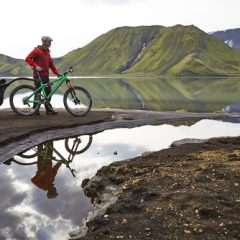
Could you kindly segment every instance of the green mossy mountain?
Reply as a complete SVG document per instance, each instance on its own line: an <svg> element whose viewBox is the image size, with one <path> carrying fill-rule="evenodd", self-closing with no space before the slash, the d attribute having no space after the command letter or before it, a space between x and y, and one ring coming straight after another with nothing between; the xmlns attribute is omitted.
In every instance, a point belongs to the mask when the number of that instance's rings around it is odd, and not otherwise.
<svg viewBox="0 0 240 240"><path fill-rule="evenodd" d="M58 66L63 69L70 65L75 66L75 75L104 74L117 74L140 75L170 75L174 76L191 75L240 75L240 52L229 47L221 41L192 25L188 26L177 25L172 27L154 26L128 27L123 27L114 29L102 35L84 47L73 51L63 57Z"/></svg>
<svg viewBox="0 0 240 240"><path fill-rule="evenodd" d="M31 68L26 65L25 61L21 59L17 59L1 54L0 55L0 76L30 76L32 75L32 71Z"/></svg>
<svg viewBox="0 0 240 240"><path fill-rule="evenodd" d="M74 67L74 75L114 75L118 74L125 75L138 75L149 76L156 75L179 76L193 76L197 75L204 76L232 76L236 75L240 76L240 52L231 48L213 36L206 33L192 25L188 26L177 25L172 27L166 27L154 25L155 26L124 27L120 27L112 30L100 36L82 48L76 49L56 60L56 64L62 72L72 64ZM23 60L13 59L0 54L0 71L1 75L8 75L12 76L27 75L31 74L31 68L26 65Z"/></svg>
<svg viewBox="0 0 240 240"><path fill-rule="evenodd" d="M142 49L144 43L149 44L155 36L159 32L160 26L154 26L148 27L142 26L144 27L123 27L114 29L107 33L100 36L90 43L83 48L75 50L70 53L66 55L62 58L60 63L60 67L68 65L74 65L75 73L84 74L119 74L131 66L131 65L138 54Z"/></svg>

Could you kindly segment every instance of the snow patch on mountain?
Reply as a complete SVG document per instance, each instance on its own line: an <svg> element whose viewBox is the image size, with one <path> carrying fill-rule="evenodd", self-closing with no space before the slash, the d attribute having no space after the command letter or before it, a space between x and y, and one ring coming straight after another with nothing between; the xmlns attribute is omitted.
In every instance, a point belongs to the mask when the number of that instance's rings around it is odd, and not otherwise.
<svg viewBox="0 0 240 240"><path fill-rule="evenodd" d="M225 42L228 46L232 48L234 45L234 44L233 40L226 40Z"/></svg>
<svg viewBox="0 0 240 240"><path fill-rule="evenodd" d="M235 28L237 29L230 29L219 31L214 32L210 32L209 34L214 36L225 43L226 44L230 47L233 48L240 50L240 28Z"/></svg>

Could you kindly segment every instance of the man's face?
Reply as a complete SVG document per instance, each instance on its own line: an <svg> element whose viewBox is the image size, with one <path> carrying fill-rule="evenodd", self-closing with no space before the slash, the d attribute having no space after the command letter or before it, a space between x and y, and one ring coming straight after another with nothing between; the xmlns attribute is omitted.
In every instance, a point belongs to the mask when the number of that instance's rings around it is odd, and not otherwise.
<svg viewBox="0 0 240 240"><path fill-rule="evenodd" d="M51 41L43 41L43 46L49 48L51 45Z"/></svg>

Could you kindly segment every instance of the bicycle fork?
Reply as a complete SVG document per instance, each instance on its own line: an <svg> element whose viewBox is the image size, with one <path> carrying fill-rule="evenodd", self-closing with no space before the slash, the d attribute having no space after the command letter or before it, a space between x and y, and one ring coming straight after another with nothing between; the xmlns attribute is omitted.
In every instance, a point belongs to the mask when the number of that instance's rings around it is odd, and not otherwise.
<svg viewBox="0 0 240 240"><path fill-rule="evenodd" d="M69 154L68 160L72 162L74 157L75 157L74 151L75 152L76 152L80 143L81 143L81 139L77 137L73 142L73 144L70 155Z"/></svg>
<svg viewBox="0 0 240 240"><path fill-rule="evenodd" d="M80 104L80 101L77 96L69 80L67 80L66 83L69 89L71 89L70 93L74 103L77 105L78 104Z"/></svg>

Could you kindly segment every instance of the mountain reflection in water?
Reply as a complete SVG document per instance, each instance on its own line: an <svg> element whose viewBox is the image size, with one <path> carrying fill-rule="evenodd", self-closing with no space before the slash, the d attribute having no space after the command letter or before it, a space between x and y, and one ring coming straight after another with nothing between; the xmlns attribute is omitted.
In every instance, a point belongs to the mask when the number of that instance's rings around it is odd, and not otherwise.
<svg viewBox="0 0 240 240"><path fill-rule="evenodd" d="M112 78L110 77L72 77L72 85L77 86L82 86L90 91L93 101L93 107L98 107L103 108L107 107L111 108L134 109L144 109L156 111L167 111L186 110L190 112L210 112L221 111L224 109L229 112L240 111L239 95L240 83L239 78L196 77L182 77L178 78L172 77L168 77L164 78L160 77L140 77L134 76L125 78L121 77ZM57 94L54 94L51 101L54 108L64 108L63 99L63 94L66 89L66 85L62 85ZM5 99L0 109L6 108L10 108L9 99L8 97L12 88L8 87L5 94ZM29 84L29 81L20 80L22 84ZM17 86L17 82L14 82L15 86Z"/></svg>
<svg viewBox="0 0 240 240"><path fill-rule="evenodd" d="M81 185L82 180L86 178L92 177L101 166L110 164L112 162L138 156L147 151L156 151L167 147L174 141L184 138L206 138L224 136L240 136L240 124L209 120L202 120L190 126L185 125L175 126L165 124L158 126L146 126L129 129L117 129L105 131L94 135L87 135L55 141L50 140L14 157L3 164L0 165L0 190L2 196L0 206L0 239L35 239L39 240L54 239L68 239L68 232L76 228L82 224L82 220L93 208L89 201L82 192ZM52 195L48 196L47 186L54 189ZM32 183L40 181L45 187L40 187ZM49 179L45 176L49 174Z"/></svg>

